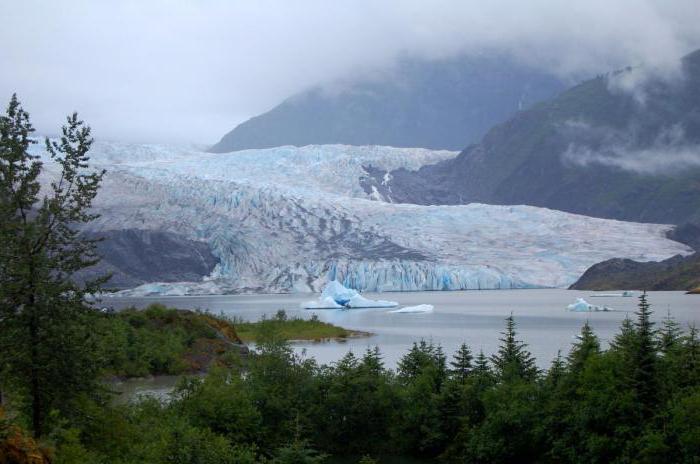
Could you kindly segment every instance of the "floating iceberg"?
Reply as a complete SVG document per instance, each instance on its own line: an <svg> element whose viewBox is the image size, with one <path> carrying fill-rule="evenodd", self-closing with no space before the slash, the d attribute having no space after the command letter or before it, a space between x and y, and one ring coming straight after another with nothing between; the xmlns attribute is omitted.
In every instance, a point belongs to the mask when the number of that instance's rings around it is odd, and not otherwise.
<svg viewBox="0 0 700 464"><path fill-rule="evenodd" d="M344 308L344 306L339 304L331 297L326 297L322 296L316 300L306 302L301 305L303 309L337 309Z"/></svg>
<svg viewBox="0 0 700 464"><path fill-rule="evenodd" d="M398 302L385 300L373 300L365 298L358 294L349 301L345 306L349 308L390 308L398 306Z"/></svg>
<svg viewBox="0 0 700 464"><path fill-rule="evenodd" d="M410 306L405 307L391 311L389 312L393 313L425 313L432 312L435 306L428 304L420 304L422 305Z"/></svg>
<svg viewBox="0 0 700 464"><path fill-rule="evenodd" d="M351 308L381 308L394 307L398 306L398 302L383 300L374 300L368 299L362 296L355 290L347 288L335 279L326 285L321 295L318 299L302 303L301 307L305 309L328 309Z"/></svg>
<svg viewBox="0 0 700 464"><path fill-rule="evenodd" d="M631 291L624 291L621 293L607 293L593 294L589 296L591 297L631 297L635 294Z"/></svg>
<svg viewBox="0 0 700 464"><path fill-rule="evenodd" d="M606 311L610 311L611 309L605 306L601 306L593 305L589 303L582 298L577 298L575 303L568 305L567 308L569 311L580 312L591 312Z"/></svg>

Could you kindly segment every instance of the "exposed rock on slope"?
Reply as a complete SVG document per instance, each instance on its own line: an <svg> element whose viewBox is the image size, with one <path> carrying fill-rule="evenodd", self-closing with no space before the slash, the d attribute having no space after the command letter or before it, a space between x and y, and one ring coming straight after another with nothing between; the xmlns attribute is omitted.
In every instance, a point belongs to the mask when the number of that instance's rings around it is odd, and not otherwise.
<svg viewBox="0 0 700 464"><path fill-rule="evenodd" d="M125 230L107 230L89 235L105 239L98 244L99 255L104 259L99 265L83 272L82 276L87 277L105 273L112 273L112 277L107 286L111 288L127 288L153 281L172 282L200 280L211 273L218 262L207 243L191 240L174 233L154 230L129 229Z"/></svg>
<svg viewBox="0 0 700 464"><path fill-rule="evenodd" d="M400 147L418 147L459 150L476 141L494 124L504 120L515 112L543 99L548 98L564 88L564 84L557 78L499 56L478 56L439 61L404 60L390 76L366 78L357 82L337 84L333 89L313 89L290 98L271 110L241 124L223 137L210 151L219 152L290 145L301 146L316 144L381 145Z"/></svg>
<svg viewBox="0 0 700 464"><path fill-rule="evenodd" d="M700 254L696 253L690 256L676 256L660 262L639 262L627 259L616 258L599 263L588 269L570 288L581 290L608 290L631 289L654 290L691 290L700 286Z"/></svg>
<svg viewBox="0 0 700 464"><path fill-rule="evenodd" d="M647 74L644 68L631 69L587 81L548 101L538 104L490 130L480 143L464 150L459 156L413 172L402 170L388 171L373 167L364 183L364 189L376 191L376 195L391 201L425 204L457 204L475 202L494 204L528 204L593 216L634 221L670 223L700 222L700 50L685 57L682 62L683 77L672 81L659 79Z"/></svg>

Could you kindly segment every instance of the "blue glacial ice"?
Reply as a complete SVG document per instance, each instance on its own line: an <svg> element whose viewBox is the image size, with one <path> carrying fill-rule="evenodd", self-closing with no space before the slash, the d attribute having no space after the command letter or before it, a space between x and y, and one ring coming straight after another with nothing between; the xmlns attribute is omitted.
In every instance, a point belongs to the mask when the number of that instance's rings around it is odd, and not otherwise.
<svg viewBox="0 0 700 464"><path fill-rule="evenodd" d="M331 280L325 287L321 295L318 299L302 303L301 307L305 309L328 309L351 308L387 308L399 306L397 302L384 300L372 300L364 297L355 290L346 287L336 280Z"/></svg>
<svg viewBox="0 0 700 464"><path fill-rule="evenodd" d="M385 169L413 169L457 155L453 153L410 148L331 146L285 147L218 154L154 145L131 145L97 142L91 151L92 162L108 171L93 208L102 216L89 226L96 231L128 229L164 230L208 244L219 263L210 276L199 282L151 283L121 295L289 292L319 292L328 281L337 280L346 287L365 292L569 287L590 265L615 257L649 261L692 252L689 248L664 236L671 226L606 220L528 206L503 206L476 204L445 206L425 206L377 201L359 185L358 179L366 174L363 167L370 165ZM56 173L56 165L44 155L47 174ZM344 305L362 306L368 303L357 297Z"/></svg>

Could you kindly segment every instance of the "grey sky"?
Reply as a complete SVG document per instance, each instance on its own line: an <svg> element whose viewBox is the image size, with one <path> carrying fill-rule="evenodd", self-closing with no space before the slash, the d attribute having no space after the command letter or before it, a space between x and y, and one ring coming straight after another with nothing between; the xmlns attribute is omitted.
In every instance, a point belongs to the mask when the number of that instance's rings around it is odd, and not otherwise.
<svg viewBox="0 0 700 464"><path fill-rule="evenodd" d="M389 67L402 55L436 58L478 51L500 50L563 75L597 74L622 65L646 62L671 75L678 57L700 46L700 9L696 0L588 0L584 1L504 0L475 1L413 0L396 1L352 0L146 1L0 0L3 27L0 31L0 96L5 101L16 90L40 132L56 131L64 115L75 109L92 125L97 137L131 141L212 143L242 120L266 110L286 97L308 86L350 76L373 75Z"/></svg>

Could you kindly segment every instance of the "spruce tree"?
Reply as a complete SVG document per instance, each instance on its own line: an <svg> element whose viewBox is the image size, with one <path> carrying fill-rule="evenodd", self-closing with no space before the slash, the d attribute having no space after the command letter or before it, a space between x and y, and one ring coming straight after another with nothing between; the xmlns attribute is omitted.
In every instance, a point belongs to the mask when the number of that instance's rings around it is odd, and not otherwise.
<svg viewBox="0 0 700 464"><path fill-rule="evenodd" d="M85 294L95 292L104 280L100 279L80 285L73 280L75 273L97 263L96 241L85 239L80 233L80 226L97 218L89 211L105 172L87 172L91 142L90 129L74 114L68 118L58 141L45 140L45 150L60 170L54 180L42 189L39 178L43 165L37 156L30 154L29 147L36 142L32 139L33 128L17 97L13 96L4 116L0 117L0 240L3 245L0 252L0 361L6 381L14 392L25 396L33 431L36 436L43 435L45 421L49 411L56 409L70 413L72 400L82 394L96 391L96 363L93 358L93 337L89 325L95 311L85 302Z"/></svg>
<svg viewBox="0 0 700 464"><path fill-rule="evenodd" d="M664 355L667 355L679 346L682 336L682 331L679 324L671 315L670 308L665 319L663 320L661 329L658 332L658 343L660 352Z"/></svg>
<svg viewBox="0 0 700 464"><path fill-rule="evenodd" d="M489 377L492 373L488 358L484 353L483 349L481 349L475 360L473 370L474 374L483 377Z"/></svg>
<svg viewBox="0 0 700 464"><path fill-rule="evenodd" d="M377 375L381 374L384 370L384 365L379 348L376 346L373 348L367 348L367 349L361 361L360 366L364 371L373 375Z"/></svg>
<svg viewBox="0 0 700 464"><path fill-rule="evenodd" d="M502 333L501 344L497 353L491 359L499 378L506 381L520 379L532 380L537 374L537 370L534 359L531 354L526 348L526 344L516 338L517 333L515 329L516 325L512 314L506 318L506 330Z"/></svg>
<svg viewBox="0 0 700 464"><path fill-rule="evenodd" d="M548 371L546 375L546 384L552 388L556 388L560 383L566 372L565 365L563 359L561 355L561 351L558 351L556 357L552 362Z"/></svg>
<svg viewBox="0 0 700 464"><path fill-rule="evenodd" d="M643 408L645 414L649 415L651 407L656 403L658 388L656 375L657 353L657 346L655 342L655 336L654 323L650 320L652 312L645 291L640 297L638 309L635 313L637 317L635 324L635 341L632 359L633 367L633 375L632 382L638 399Z"/></svg>
<svg viewBox="0 0 700 464"><path fill-rule="evenodd" d="M575 342L567 358L569 368L571 372L577 374L582 371L586 361L592 356L600 353L600 343L598 338L593 331L588 321L586 321L582 327L577 342Z"/></svg>
<svg viewBox="0 0 700 464"><path fill-rule="evenodd" d="M468 346L464 342L455 354L454 356L454 360L449 363L451 367L450 372L451 377L464 384L470 373L471 373L473 356Z"/></svg>

